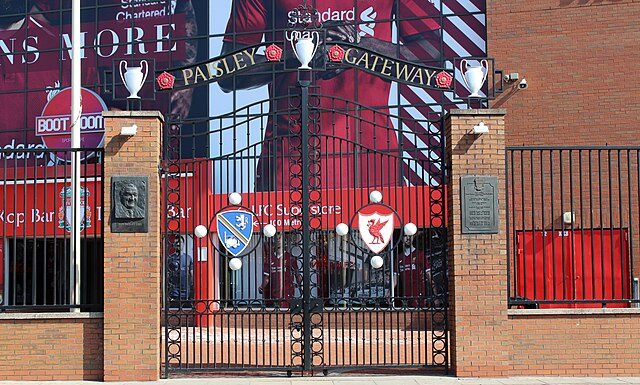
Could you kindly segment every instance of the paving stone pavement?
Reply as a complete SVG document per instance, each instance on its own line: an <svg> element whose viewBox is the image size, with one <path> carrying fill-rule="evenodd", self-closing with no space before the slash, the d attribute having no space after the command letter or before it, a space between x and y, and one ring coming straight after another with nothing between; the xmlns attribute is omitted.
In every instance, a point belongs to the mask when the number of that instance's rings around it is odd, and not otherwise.
<svg viewBox="0 0 640 385"><path fill-rule="evenodd" d="M248 376L180 379L161 380L157 382L129 382L123 383L117 382L107 383L111 385L308 385L312 384L329 385L583 385L607 385L640 384L640 377L521 377L499 378L460 378L440 376L417 376L377 375L359 376L335 374L336 375L309 377L256 377ZM34 384L57 385L86 385L105 384L101 382L83 381L18 382L14 381L0 381L0 385L30 385Z"/></svg>

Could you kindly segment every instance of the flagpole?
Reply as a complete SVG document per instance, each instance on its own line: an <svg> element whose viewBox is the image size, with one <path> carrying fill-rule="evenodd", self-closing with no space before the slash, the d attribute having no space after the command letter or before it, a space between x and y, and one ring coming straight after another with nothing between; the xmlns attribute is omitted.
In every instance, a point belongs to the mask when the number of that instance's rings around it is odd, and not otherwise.
<svg viewBox="0 0 640 385"><path fill-rule="evenodd" d="M81 148L80 131L80 120L82 111L81 96L81 62L80 51L81 47L80 8L80 0L72 0L72 79L71 83L72 91L71 116L72 180L72 218L71 223L72 235L70 251L70 288L73 290L70 297L72 305L76 305L73 311L80 312L80 270L81 266L80 253L80 232L81 228L80 195L80 154L79 149Z"/></svg>

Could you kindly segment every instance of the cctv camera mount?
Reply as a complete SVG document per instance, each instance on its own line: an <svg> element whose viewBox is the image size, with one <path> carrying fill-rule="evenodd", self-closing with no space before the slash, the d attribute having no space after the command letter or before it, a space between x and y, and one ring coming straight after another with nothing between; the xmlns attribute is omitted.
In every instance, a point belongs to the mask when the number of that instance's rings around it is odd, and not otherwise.
<svg viewBox="0 0 640 385"><path fill-rule="evenodd" d="M526 79L527 78L523 78L518 85L518 88L521 89L527 89L528 87L528 83Z"/></svg>
<svg viewBox="0 0 640 385"><path fill-rule="evenodd" d="M515 72L514 73L510 73L505 75L504 77L504 81L507 82L513 82L519 80L519 73Z"/></svg>

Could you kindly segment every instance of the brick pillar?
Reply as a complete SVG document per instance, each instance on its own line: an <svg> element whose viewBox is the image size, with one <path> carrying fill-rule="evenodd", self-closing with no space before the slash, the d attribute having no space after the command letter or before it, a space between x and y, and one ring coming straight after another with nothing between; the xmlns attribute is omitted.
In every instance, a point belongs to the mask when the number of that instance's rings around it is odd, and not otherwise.
<svg viewBox="0 0 640 385"><path fill-rule="evenodd" d="M106 220L104 228L104 381L145 381L158 380L160 372L160 314L161 308L160 287L161 283L160 246L160 185L158 169L161 151L161 137L163 117L159 112L131 112L104 112L106 131L104 169L104 216ZM149 220L148 233L111 233L111 180L113 176L148 176L148 210ZM119 136L121 127L137 124L137 134L133 136Z"/></svg>
<svg viewBox="0 0 640 385"><path fill-rule="evenodd" d="M504 120L505 110L452 110L445 121L447 151L450 169L447 201L448 215L448 225L450 308L451 349L452 368L456 376L476 376L480 377L509 375L509 356L507 331L507 270L504 190L505 186L505 141ZM462 234L461 176L498 176L498 217L499 225L497 234ZM482 121L490 128L488 133L474 135L472 129Z"/></svg>

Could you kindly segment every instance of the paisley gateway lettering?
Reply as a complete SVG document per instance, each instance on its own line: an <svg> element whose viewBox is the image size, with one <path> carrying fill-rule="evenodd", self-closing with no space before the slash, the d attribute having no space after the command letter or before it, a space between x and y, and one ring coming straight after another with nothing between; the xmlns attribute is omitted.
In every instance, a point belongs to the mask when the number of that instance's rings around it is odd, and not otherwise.
<svg viewBox="0 0 640 385"><path fill-rule="evenodd" d="M257 49L254 47L225 57L211 62L188 68L182 69L182 75L185 87L186 86L203 82L210 82L216 79L233 73L251 66L256 65L255 56Z"/></svg>
<svg viewBox="0 0 640 385"><path fill-rule="evenodd" d="M377 73L385 77L396 79L402 81L425 86L435 86L435 79L437 72L434 70L421 67L404 62L380 56L374 53L359 50L356 48L350 48L345 51L344 61L349 64L373 72Z"/></svg>
<svg viewBox="0 0 640 385"><path fill-rule="evenodd" d="M438 79L443 74L452 78L452 74L441 68L428 67L396 59L355 47L338 47L343 50L341 57L338 61L349 66L361 69L392 80L421 87L443 88ZM169 70L176 79L182 82L180 87L188 87L200 84L205 84L217 81L221 78L251 67L266 63L255 60L258 47L251 47L238 52L215 58L207 62L192 66L174 70ZM317 32L313 31L294 31L289 35L292 39L303 38ZM448 89L450 82L443 87ZM277 63L279 59L275 59L272 63ZM329 50L327 54L333 54Z"/></svg>

